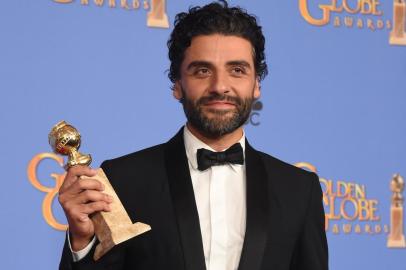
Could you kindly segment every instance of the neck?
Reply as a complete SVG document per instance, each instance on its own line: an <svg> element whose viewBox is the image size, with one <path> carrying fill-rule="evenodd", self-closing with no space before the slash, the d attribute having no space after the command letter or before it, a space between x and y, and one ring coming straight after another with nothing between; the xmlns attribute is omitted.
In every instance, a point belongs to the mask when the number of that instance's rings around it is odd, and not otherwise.
<svg viewBox="0 0 406 270"><path fill-rule="evenodd" d="M187 122L187 127L192 134L200 140L209 146L216 151L221 151L225 149L227 149L239 141L243 135L243 128L241 127L238 128L234 131L228 134L216 137L210 137L206 135L188 123Z"/></svg>

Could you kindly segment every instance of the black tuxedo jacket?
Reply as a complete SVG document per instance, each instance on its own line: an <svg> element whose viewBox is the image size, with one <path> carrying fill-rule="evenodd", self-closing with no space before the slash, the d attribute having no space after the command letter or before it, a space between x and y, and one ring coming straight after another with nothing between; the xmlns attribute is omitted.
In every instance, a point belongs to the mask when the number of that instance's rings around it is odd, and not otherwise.
<svg viewBox="0 0 406 270"><path fill-rule="evenodd" d="M75 264L72 260L72 255L66 242L64 248L59 269L66 270L74 269L93 270L105 269L114 270L205 270L205 262L199 221L183 138L183 129L178 134L168 142L122 157L104 162L101 166L111 182L133 222L142 222L151 225L152 230L116 246L95 263L93 259L94 248L86 257ZM268 155L255 150L247 142L245 147L247 216L245 237L238 270L286 270L290 269L315 270L328 270L327 243L324 228L324 214L320 184L316 175L287 164Z"/></svg>

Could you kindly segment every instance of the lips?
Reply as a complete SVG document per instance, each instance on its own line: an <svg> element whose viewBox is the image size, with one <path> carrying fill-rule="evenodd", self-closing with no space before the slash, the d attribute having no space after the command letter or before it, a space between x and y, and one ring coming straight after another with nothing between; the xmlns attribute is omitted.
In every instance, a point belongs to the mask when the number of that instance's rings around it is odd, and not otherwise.
<svg viewBox="0 0 406 270"><path fill-rule="evenodd" d="M226 109L235 108L236 106L236 104L232 103L233 102L223 101L209 101L202 105L212 108L222 109Z"/></svg>
<svg viewBox="0 0 406 270"><path fill-rule="evenodd" d="M237 108L241 104L241 100L237 97L225 95L218 94L214 94L209 96L205 96L199 99L196 105L197 106L199 106L207 108L212 110L225 111L233 110Z"/></svg>
<svg viewBox="0 0 406 270"><path fill-rule="evenodd" d="M206 102L205 105L220 104L226 104L236 106L236 104L228 101L208 101L210 102Z"/></svg>

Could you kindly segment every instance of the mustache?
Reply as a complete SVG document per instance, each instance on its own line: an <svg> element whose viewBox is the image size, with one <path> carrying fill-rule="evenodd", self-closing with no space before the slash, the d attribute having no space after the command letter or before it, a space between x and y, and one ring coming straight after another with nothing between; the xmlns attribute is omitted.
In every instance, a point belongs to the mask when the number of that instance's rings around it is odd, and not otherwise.
<svg viewBox="0 0 406 270"><path fill-rule="evenodd" d="M209 96L206 96L201 98L197 101L196 105L204 105L211 102L216 101L225 101L234 105L240 105L242 104L242 100L240 98L232 96L221 94L216 93Z"/></svg>

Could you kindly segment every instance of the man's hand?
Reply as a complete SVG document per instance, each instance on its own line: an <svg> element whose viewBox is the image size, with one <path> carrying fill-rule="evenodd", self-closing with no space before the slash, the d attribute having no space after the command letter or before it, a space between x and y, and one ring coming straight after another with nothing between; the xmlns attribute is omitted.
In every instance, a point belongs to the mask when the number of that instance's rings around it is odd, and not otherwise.
<svg viewBox="0 0 406 270"><path fill-rule="evenodd" d="M86 166L77 165L68 169L65 179L59 191L59 195L58 199L66 215L69 226L69 230L72 250L77 251L86 247L94 236L94 227L89 215L99 211L110 211L110 204L112 201L112 197L103 193L104 187L102 183L97 180L90 178L96 175L97 171ZM87 176L83 179L81 179L82 176Z"/></svg>

